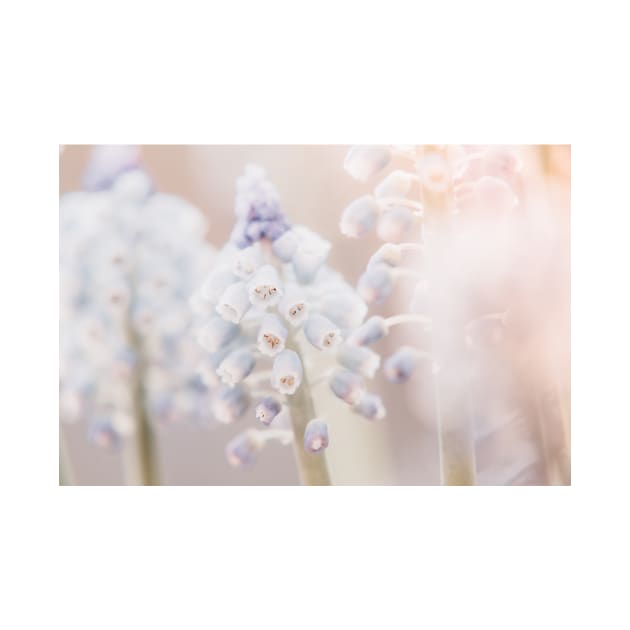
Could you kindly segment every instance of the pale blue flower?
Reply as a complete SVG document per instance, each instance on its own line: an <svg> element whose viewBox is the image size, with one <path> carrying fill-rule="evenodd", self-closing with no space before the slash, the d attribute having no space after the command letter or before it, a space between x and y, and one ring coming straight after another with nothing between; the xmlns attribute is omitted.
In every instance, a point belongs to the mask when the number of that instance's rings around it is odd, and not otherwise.
<svg viewBox="0 0 630 630"><path fill-rule="evenodd" d="M355 345L346 343L340 346L337 352L337 360L340 365L367 378L373 378L380 365L380 356L375 352L364 346Z"/></svg>
<svg viewBox="0 0 630 630"><path fill-rule="evenodd" d="M270 425L282 410L282 405L272 397L266 397L257 405L255 411L256 419L266 426Z"/></svg>
<svg viewBox="0 0 630 630"><path fill-rule="evenodd" d="M318 314L311 314L304 326L304 332L307 339L313 346L320 350L331 350L337 347L342 341L341 333L338 327L326 317Z"/></svg>
<svg viewBox="0 0 630 630"><path fill-rule="evenodd" d="M295 393L302 381L303 373L302 363L297 353L291 350L284 350L274 359L271 378L270 380L272 387L281 393L290 395Z"/></svg>
<svg viewBox="0 0 630 630"><path fill-rule="evenodd" d="M329 385L331 390L338 398L351 405L357 404L365 392L365 388L362 378L358 375L348 370L340 369L334 372L329 381Z"/></svg>
<svg viewBox="0 0 630 630"><path fill-rule="evenodd" d="M362 346L371 344L381 339L387 335L389 331L385 318L378 316L372 316L350 334L347 340L348 343Z"/></svg>
<svg viewBox="0 0 630 630"><path fill-rule="evenodd" d="M211 406L213 414L216 420L223 424L230 424L234 422L243 415L249 406L250 400L247 390L242 384L238 384L233 387L229 386L225 386L219 389L215 394L212 400Z"/></svg>
<svg viewBox="0 0 630 630"><path fill-rule="evenodd" d="M283 294L282 286L276 269L272 265L266 264L257 270L248 284L248 291L250 303L257 307L265 309L278 303Z"/></svg>
<svg viewBox="0 0 630 630"><path fill-rule="evenodd" d="M353 408L355 412L370 420L382 420L386 415L386 411L381 397L375 394L365 393L359 401Z"/></svg>
<svg viewBox="0 0 630 630"><path fill-rule="evenodd" d="M234 467L248 467L254 464L264 444L257 431L252 429L249 429L237 435L227 444L225 449L226 457L230 465Z"/></svg>
<svg viewBox="0 0 630 630"><path fill-rule="evenodd" d="M263 355L272 357L275 356L284 350L288 332L279 317L272 313L263 316L257 338L257 348Z"/></svg>
<svg viewBox="0 0 630 630"><path fill-rule="evenodd" d="M315 418L309 421L305 430L303 446L305 450L310 453L317 453L323 451L328 447L329 443L328 426L323 420Z"/></svg>
<svg viewBox="0 0 630 630"><path fill-rule="evenodd" d="M416 176L410 173L400 170L390 172L375 188L374 193L376 197L391 198L403 198L407 196L410 191Z"/></svg>
<svg viewBox="0 0 630 630"><path fill-rule="evenodd" d="M244 282L237 282L227 287L222 294L217 303L216 308L216 312L224 319L233 323L238 324L249 309L251 305L249 297L248 285Z"/></svg>
<svg viewBox="0 0 630 630"><path fill-rule="evenodd" d="M385 360L383 366L383 372L388 381L395 383L404 383L411 377L417 365L419 353L417 349L410 346L401 346L398 350Z"/></svg>
<svg viewBox="0 0 630 630"><path fill-rule="evenodd" d="M394 280L391 267L385 264L375 264L369 266L359 279L357 286L357 291L363 300L368 304L380 304L388 298L394 286Z"/></svg>
<svg viewBox="0 0 630 630"><path fill-rule="evenodd" d="M374 198L370 196L364 196L350 203L345 209L342 214L339 226L342 234L351 238L360 238L369 232L375 225L379 215L380 209Z"/></svg>
<svg viewBox="0 0 630 630"><path fill-rule="evenodd" d="M247 348L240 348L229 353L221 363L217 370L217 374L225 385L233 386L241 382L251 373L255 366L255 359L251 351Z"/></svg>
<svg viewBox="0 0 630 630"><path fill-rule="evenodd" d="M229 343L237 336L240 330L239 326L225 320L218 315L212 317L209 322L196 331L197 342L208 352L215 352L226 346Z"/></svg>
<svg viewBox="0 0 630 630"><path fill-rule="evenodd" d="M361 181L365 181L384 168L390 162L391 156L391 151L389 147L372 145L374 146L355 146L350 149L346 155L344 162L344 169L354 178Z"/></svg>

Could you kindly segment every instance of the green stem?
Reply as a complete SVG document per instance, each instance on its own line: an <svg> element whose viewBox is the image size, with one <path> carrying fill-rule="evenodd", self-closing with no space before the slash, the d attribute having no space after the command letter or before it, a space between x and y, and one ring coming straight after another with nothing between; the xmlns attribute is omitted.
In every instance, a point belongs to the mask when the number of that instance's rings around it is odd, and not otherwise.
<svg viewBox="0 0 630 630"><path fill-rule="evenodd" d="M437 420L441 478L442 485L476 485L475 443L467 396L468 384L471 373L470 363L466 358L464 343L464 320L456 296L452 296L452 289L447 276L440 282L435 282L431 288L432 354L439 368L434 377L436 416ZM421 201L425 208L425 215L430 234L426 234L426 265L439 269L449 269L447 258L453 254L448 246L454 230L453 217L449 216L450 190L440 195L421 188ZM438 148L427 147L428 152L441 152Z"/></svg>
<svg viewBox="0 0 630 630"><path fill-rule="evenodd" d="M305 368L301 385L293 395L289 397L289 405L294 438L293 442L295 458L301 481L303 485L331 485L331 483L324 452L315 454L306 452L303 445L305 429L309 421L317 417ZM287 347L297 352L302 361L300 348L292 333L287 342Z"/></svg>

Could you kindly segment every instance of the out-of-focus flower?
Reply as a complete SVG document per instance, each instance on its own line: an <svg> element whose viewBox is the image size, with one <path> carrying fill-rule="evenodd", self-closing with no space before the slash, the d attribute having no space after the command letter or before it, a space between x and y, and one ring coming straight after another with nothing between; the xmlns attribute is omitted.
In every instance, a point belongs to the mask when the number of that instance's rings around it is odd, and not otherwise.
<svg viewBox="0 0 630 630"><path fill-rule="evenodd" d="M248 288L245 282L237 282L227 287L222 294L218 301L216 308L217 313L224 319L233 323L238 324L250 307L250 302Z"/></svg>
<svg viewBox="0 0 630 630"><path fill-rule="evenodd" d="M413 228L414 222L414 216L412 212L409 208L401 207L394 207L382 213L378 222L376 231L377 235L381 240L393 243L399 242L406 237L409 231Z"/></svg>
<svg viewBox="0 0 630 630"><path fill-rule="evenodd" d="M330 390L339 398L350 405L356 405L365 393L365 389L362 378L358 375L348 370L339 369L334 372L329 381Z"/></svg>
<svg viewBox="0 0 630 630"><path fill-rule="evenodd" d="M225 384L232 386L243 381L252 371L255 365L255 360L251 351L246 348L240 348L228 354L226 358L222 361L217 370L217 374Z"/></svg>
<svg viewBox="0 0 630 630"><path fill-rule="evenodd" d="M518 201L510 186L504 181L494 177L484 176L473 183L462 184L455 188L454 192L455 200L460 210L465 211L474 211L490 213L495 212L497 213L508 212L515 208Z"/></svg>
<svg viewBox="0 0 630 630"><path fill-rule="evenodd" d="M366 378L373 378L380 365L380 356L375 352L364 346L348 344L342 344L337 351L337 359L340 365L353 372L357 373Z"/></svg>
<svg viewBox="0 0 630 630"><path fill-rule="evenodd" d="M227 459L230 465L234 467L248 467L254 464L258 455L264 444L257 431L250 429L239 434L228 443L225 450Z"/></svg>
<svg viewBox="0 0 630 630"><path fill-rule="evenodd" d="M355 146L350 149L345 157L344 166L345 170L354 178L361 181L365 181L387 166L391 158L391 149L385 146L377 146Z"/></svg>
<svg viewBox="0 0 630 630"><path fill-rule="evenodd" d="M306 427L304 437L304 447L307 452L312 453L317 453L327 448L329 444L328 426L325 421L316 418L309 421Z"/></svg>
<svg viewBox="0 0 630 630"><path fill-rule="evenodd" d="M383 419L386 415L386 410L381 397L375 394L368 393L364 393L360 400L353 408L354 411L360 415L370 420L374 421Z"/></svg>
<svg viewBox="0 0 630 630"><path fill-rule="evenodd" d="M418 178L414 174L399 170L390 172L375 188L374 193L376 197L400 197L402 198L408 196L414 181Z"/></svg>
<svg viewBox="0 0 630 630"><path fill-rule="evenodd" d="M422 185L428 190L435 193L442 193L447 190L450 182L450 172L448 164L445 158L438 153L431 153L422 159L420 168Z"/></svg>
<svg viewBox="0 0 630 630"><path fill-rule="evenodd" d="M402 346L383 362L383 371L388 381L399 384L408 381L415 369L420 355L418 350L410 346Z"/></svg>
<svg viewBox="0 0 630 630"><path fill-rule="evenodd" d="M234 386L225 386L219 389L215 394L212 401L212 409L215 419L222 424L230 424L234 422L244 414L250 403L250 399L246 388L241 383Z"/></svg>
<svg viewBox="0 0 630 630"><path fill-rule="evenodd" d="M370 196L363 196L349 204L343 212L341 217L340 226L341 233L347 237L356 238L362 237L370 231L375 225L379 215L380 209L374 198Z"/></svg>
<svg viewBox="0 0 630 630"><path fill-rule="evenodd" d="M239 327L233 323L229 322L218 316L214 316L210 321L201 328L197 330L197 341L203 348L209 352L215 352L224 347L234 339L239 334Z"/></svg>
<svg viewBox="0 0 630 630"><path fill-rule="evenodd" d="M352 333L347 339L348 343L362 346L372 344L386 336L389 330L386 320L380 316L372 316L356 329Z"/></svg>
<svg viewBox="0 0 630 630"><path fill-rule="evenodd" d="M394 285L394 279L391 267L385 264L374 264L369 266L359 279L357 286L357 290L362 299L368 304L379 304L386 300L390 295Z"/></svg>

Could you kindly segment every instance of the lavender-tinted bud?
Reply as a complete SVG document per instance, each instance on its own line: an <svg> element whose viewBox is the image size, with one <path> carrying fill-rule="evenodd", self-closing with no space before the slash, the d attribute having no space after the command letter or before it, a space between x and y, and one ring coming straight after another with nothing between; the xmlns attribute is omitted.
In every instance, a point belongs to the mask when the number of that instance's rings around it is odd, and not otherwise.
<svg viewBox="0 0 630 630"><path fill-rule="evenodd" d="M372 421L383 419L386 415L386 411L381 397L375 394L365 393L358 403L353 408L355 412Z"/></svg>
<svg viewBox="0 0 630 630"><path fill-rule="evenodd" d="M391 151L387 146L355 146L350 149L346 155L344 162L344 169L354 178L361 181L365 181L384 168L389 162L391 158Z"/></svg>
<svg viewBox="0 0 630 630"><path fill-rule="evenodd" d="M357 291L367 304L378 304L383 302L390 294L394 285L394 281L392 271L388 265L382 264L375 264L370 266L360 277L357 285Z"/></svg>
<svg viewBox="0 0 630 630"><path fill-rule="evenodd" d="M234 275L244 280L249 280L262 263L262 252L259 244L255 242L255 244L237 251L234 257L233 270Z"/></svg>
<svg viewBox="0 0 630 630"><path fill-rule="evenodd" d="M342 340L340 330L327 318L318 314L311 314L304 327L304 332L307 339L313 346L320 350L329 350L338 346Z"/></svg>
<svg viewBox="0 0 630 630"><path fill-rule="evenodd" d="M302 382L303 372L302 364L297 353L291 350L285 350L276 356L273 363L271 379L270 380L272 386L278 391L283 394L293 395Z"/></svg>
<svg viewBox="0 0 630 630"><path fill-rule="evenodd" d="M225 289L237 281L231 268L227 266L220 266L212 271L205 280L200 290L201 297L211 303L216 303L223 293Z"/></svg>
<svg viewBox="0 0 630 630"><path fill-rule="evenodd" d="M140 153L137 147L125 145L101 145L93 149L83 176L83 185L86 190L93 191L109 188L119 175L138 166Z"/></svg>
<svg viewBox="0 0 630 630"><path fill-rule="evenodd" d="M299 244L292 258L292 266L298 280L303 283L311 283L328 257L331 247L331 243L324 239L314 232L304 227L294 228L299 240Z"/></svg>
<svg viewBox="0 0 630 630"><path fill-rule="evenodd" d="M248 284L249 298L250 302L255 306L265 309L269 306L273 306L277 304L283 295L283 291L277 271L272 265L264 265L256 272Z"/></svg>
<svg viewBox="0 0 630 630"><path fill-rule="evenodd" d="M376 197L407 197L415 178L413 174L400 170L396 170L388 174L375 188L374 193Z"/></svg>
<svg viewBox="0 0 630 630"><path fill-rule="evenodd" d="M386 264L392 267L398 267L402 262L402 254L401 249L394 244L386 243L379 248L371 257L368 262L368 267L379 263Z"/></svg>
<svg viewBox="0 0 630 630"><path fill-rule="evenodd" d="M225 386L219 389L216 393L211 404L212 413L217 421L223 424L230 424L234 422L245 413L249 405L250 401L248 393L245 387L238 383L235 387Z"/></svg>
<svg viewBox="0 0 630 630"><path fill-rule="evenodd" d="M348 338L347 343L361 346L373 343L381 339L387 335L389 331L385 318L378 316L372 316L358 328L354 330Z"/></svg>
<svg viewBox="0 0 630 630"><path fill-rule="evenodd" d="M422 160L421 177L422 183L425 188L435 193L442 193L446 191L448 187L450 177L448 163L444 157L436 153L427 156Z"/></svg>
<svg viewBox="0 0 630 630"><path fill-rule="evenodd" d="M326 422L317 418L309 421L305 429L304 440L304 450L310 453L317 453L326 449L329 443L328 428Z"/></svg>
<svg viewBox="0 0 630 630"><path fill-rule="evenodd" d="M351 405L357 404L365 392L363 381L360 376L348 370L338 370L334 372L329 381L329 385L331 390L338 398Z"/></svg>
<svg viewBox="0 0 630 630"><path fill-rule="evenodd" d="M216 308L217 313L224 319L233 323L238 324L251 306L249 298L248 288L245 282L237 282L226 288L219 299Z"/></svg>
<svg viewBox="0 0 630 630"><path fill-rule="evenodd" d="M153 191L153 182L147 173L139 168L124 172L113 181L112 192L116 195L117 199L135 202L141 202L148 198Z"/></svg>
<svg viewBox="0 0 630 630"><path fill-rule="evenodd" d="M118 447L121 442L121 436L109 415L102 415L91 420L88 430L88 437L90 441L100 448L110 449Z"/></svg>
<svg viewBox="0 0 630 630"><path fill-rule="evenodd" d="M197 342L208 352L215 352L226 346L229 343L238 335L240 327L217 316L215 316L205 325L196 331Z"/></svg>
<svg viewBox="0 0 630 630"><path fill-rule="evenodd" d="M380 365L380 356L375 352L366 347L348 344L344 344L338 349L337 356L337 361L344 367L367 378L373 378Z"/></svg>
<svg viewBox="0 0 630 630"><path fill-rule="evenodd" d="M246 348L241 348L231 352L221 363L217 370L217 374L225 385L233 386L242 381L251 373L255 365L255 360L251 351Z"/></svg>
<svg viewBox="0 0 630 630"><path fill-rule="evenodd" d="M269 426L282 410L282 406L278 401L271 397L265 397L256 407L255 414L258 421L267 426Z"/></svg>
<svg viewBox="0 0 630 630"><path fill-rule="evenodd" d="M333 322L341 328L355 328L362 323L367 313L368 309L367 305L350 286L347 290L339 291L325 292L320 304L321 312Z"/></svg>
<svg viewBox="0 0 630 630"><path fill-rule="evenodd" d="M412 212L408 208L400 207L394 207L384 212L378 221L376 233L381 240L392 243L401 242L414 224L414 217Z"/></svg>
<svg viewBox="0 0 630 630"><path fill-rule="evenodd" d="M342 329L355 328L361 325L368 311L368 307L358 294L353 288L350 287L346 290L325 292L320 301L319 306L321 313L327 317L338 326Z"/></svg>
<svg viewBox="0 0 630 630"><path fill-rule="evenodd" d="M249 429L239 434L226 445L225 452L228 463L234 467L248 467L254 464L258 454L263 447L264 443L257 431L253 429Z"/></svg>
<svg viewBox="0 0 630 630"><path fill-rule="evenodd" d="M268 314L263 317L257 338L257 346L259 351L264 355L272 357L284 350L288 332L278 316L274 314Z"/></svg>
<svg viewBox="0 0 630 630"><path fill-rule="evenodd" d="M358 238L363 236L369 232L374 226L380 213L380 208L372 196L364 196L356 200L346 207L342 214L339 226L341 233L345 236L352 238Z"/></svg>
<svg viewBox="0 0 630 630"><path fill-rule="evenodd" d="M301 325L308 315L308 308L303 290L298 286L294 284L288 284L285 288L285 293L280 302L278 308L279 313L294 327Z"/></svg>
<svg viewBox="0 0 630 630"><path fill-rule="evenodd" d="M272 247L273 254L281 261L285 263L291 262L293 256L298 246L298 238L293 230L287 230L280 236L274 240Z"/></svg>
<svg viewBox="0 0 630 630"><path fill-rule="evenodd" d="M418 359L419 353L417 349L410 346L402 346L394 353L384 361L383 370L385 376L389 382L398 384L406 382L411 376L416 367Z"/></svg>

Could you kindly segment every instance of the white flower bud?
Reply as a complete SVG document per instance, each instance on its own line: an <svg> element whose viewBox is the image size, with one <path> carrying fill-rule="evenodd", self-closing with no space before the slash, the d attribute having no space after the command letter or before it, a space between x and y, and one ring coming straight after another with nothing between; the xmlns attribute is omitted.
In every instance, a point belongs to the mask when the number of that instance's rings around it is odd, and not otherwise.
<svg viewBox="0 0 630 630"><path fill-rule="evenodd" d="M249 405L250 401L246 388L239 384L233 387L227 386L222 387L215 395L211 404L212 413L217 421L223 424L230 424L234 422L245 413Z"/></svg>
<svg viewBox="0 0 630 630"><path fill-rule="evenodd" d="M326 423L322 420L317 418L309 421L305 429L304 440L304 449L310 453L317 453L326 449L329 443L328 428Z"/></svg>
<svg viewBox="0 0 630 630"><path fill-rule="evenodd" d="M248 467L254 464L258 454L262 449L264 445L264 441L256 429L249 429L235 436L226 446L225 452L228 463L234 467Z"/></svg>
<svg viewBox="0 0 630 630"><path fill-rule="evenodd" d="M303 370L300 359L296 352L289 350L285 350L276 356L273 363L271 379L270 380L272 387L283 394L293 395L302 382Z"/></svg>
<svg viewBox="0 0 630 630"><path fill-rule="evenodd" d="M273 254L281 261L285 263L290 263L298 246L299 240L294 230L287 230L285 233L273 241L272 248Z"/></svg>
<svg viewBox="0 0 630 630"><path fill-rule="evenodd" d="M313 346L320 350L329 350L338 346L342 340L340 330L327 318L318 314L311 314L304 327L304 332L307 339Z"/></svg>
<svg viewBox="0 0 630 630"><path fill-rule="evenodd" d="M398 384L406 382L411 376L416 367L418 359L419 353L417 349L410 346L401 346L398 350L385 360L383 370L385 376L389 382Z"/></svg>
<svg viewBox="0 0 630 630"><path fill-rule="evenodd" d="M248 284L249 300L255 306L265 309L269 306L273 306L277 304L283 295L283 291L277 271L272 265L264 265L256 272Z"/></svg>
<svg viewBox="0 0 630 630"><path fill-rule="evenodd" d="M232 269L235 276L244 280L249 280L261 264L263 260L261 248L259 243L255 243L254 245L236 251L234 255L234 260Z"/></svg>
<svg viewBox="0 0 630 630"><path fill-rule="evenodd" d="M238 324L251 306L249 298L248 287L244 282L237 282L226 288L219 299L216 308L217 313L224 319L233 323Z"/></svg>
<svg viewBox="0 0 630 630"><path fill-rule="evenodd" d="M215 352L224 347L237 336L240 330L238 326L215 315L206 325L197 330L196 335L198 343L209 352Z"/></svg>
<svg viewBox="0 0 630 630"><path fill-rule="evenodd" d="M344 344L338 349L337 356L337 361L344 367L367 378L373 378L380 365L380 356L375 352L366 347L349 344Z"/></svg>
<svg viewBox="0 0 630 630"><path fill-rule="evenodd" d="M282 405L272 397L265 397L256 407L255 414L258 421L267 426L269 426L282 410Z"/></svg>
<svg viewBox="0 0 630 630"><path fill-rule="evenodd" d="M386 415L386 411L381 397L375 394L365 393L358 403L352 408L355 412L370 420L382 420Z"/></svg>
<svg viewBox="0 0 630 630"><path fill-rule="evenodd" d="M308 315L308 308L303 290L295 284L291 283L285 287L285 293L280 302L278 308L279 313L293 326L298 326L302 324Z"/></svg>
<svg viewBox="0 0 630 630"><path fill-rule="evenodd" d="M284 350L288 332L278 316L274 314L268 314L263 317L257 337L257 346L259 351L264 355L272 357L275 356Z"/></svg>
<svg viewBox="0 0 630 630"><path fill-rule="evenodd" d="M354 330L348 338L346 343L363 346L373 343L381 339L387 335L389 331L385 318L378 316L372 316L358 328Z"/></svg>
<svg viewBox="0 0 630 630"><path fill-rule="evenodd" d="M336 370L329 380L329 385L332 392L339 398L350 405L354 405L358 403L365 392L365 388L361 377L348 370Z"/></svg>
<svg viewBox="0 0 630 630"><path fill-rule="evenodd" d="M401 250L396 244L386 243L377 250L368 261L368 267L379 263L386 264L392 267L397 267L402 263L403 255Z"/></svg>
<svg viewBox="0 0 630 630"><path fill-rule="evenodd" d="M201 287L200 292L201 297L207 301L214 304L218 301L225 289L238 280L234 275L231 268L223 265L213 270L209 275Z"/></svg>
<svg viewBox="0 0 630 630"><path fill-rule="evenodd" d="M375 188L374 193L376 197L407 197L416 176L410 173L400 170L396 170L388 174Z"/></svg>
<svg viewBox="0 0 630 630"><path fill-rule="evenodd" d="M374 226L380 213L380 208L372 196L364 196L355 200L346 207L342 214L339 226L341 233L345 236L352 238L358 238L363 236L369 232Z"/></svg>
<svg viewBox="0 0 630 630"><path fill-rule="evenodd" d="M222 361L217 370L217 374L224 384L232 386L243 381L252 371L255 365L255 360L251 351L246 348L240 348L229 353L226 358Z"/></svg>
<svg viewBox="0 0 630 630"><path fill-rule="evenodd" d="M384 168L389 162L391 158L391 152L389 147L372 145L374 146L355 146L350 149L346 155L344 162L344 169L354 178L361 181L365 181Z"/></svg>
<svg viewBox="0 0 630 630"><path fill-rule="evenodd" d="M294 229L298 237L298 246L292 257L292 263L293 269L299 281L303 283L311 283L315 276L326 260L331 249L331 243L307 228L301 226Z"/></svg>
<svg viewBox="0 0 630 630"><path fill-rule="evenodd" d="M375 264L368 267L366 271L360 276L357 286L357 291L367 304L379 304L389 297L394 285L394 280L392 270L388 265L382 264Z"/></svg>
<svg viewBox="0 0 630 630"><path fill-rule="evenodd" d="M406 235L414 227L414 215L410 209L402 207L394 207L382 213L379 219L376 232L378 237L384 241L392 243L397 243L402 241Z"/></svg>
<svg viewBox="0 0 630 630"><path fill-rule="evenodd" d="M368 307L356 292L349 285L347 289L326 291L321 300L320 306L322 314L329 318L334 323L341 328L355 328L362 323L368 311Z"/></svg>

